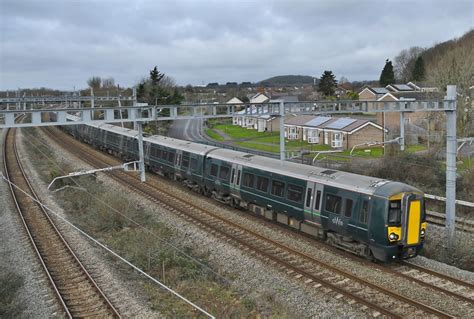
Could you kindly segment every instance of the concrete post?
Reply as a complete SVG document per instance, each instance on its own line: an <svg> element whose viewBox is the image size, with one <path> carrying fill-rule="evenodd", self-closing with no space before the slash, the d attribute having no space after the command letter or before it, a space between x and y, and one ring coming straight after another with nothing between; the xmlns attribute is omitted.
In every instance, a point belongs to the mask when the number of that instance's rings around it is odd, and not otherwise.
<svg viewBox="0 0 474 319"><path fill-rule="evenodd" d="M138 127L138 137L139 157L139 167L141 183L146 181L145 172L144 157L143 140L143 136L142 123L140 122L135 122Z"/></svg>
<svg viewBox="0 0 474 319"><path fill-rule="evenodd" d="M285 101L281 100L279 109L280 109L280 155L280 159L281 161L285 161L285 134L284 121L285 117L284 102Z"/></svg>
<svg viewBox="0 0 474 319"><path fill-rule="evenodd" d="M446 233L448 241L448 247L452 249L455 239L455 229L456 179L456 160L457 142L456 135L457 131L456 124L456 85L447 85L447 94L445 98L445 108L450 108L450 110L446 111L446 126L447 124L446 133L447 131L446 160L447 165L446 168Z"/></svg>
<svg viewBox="0 0 474 319"><path fill-rule="evenodd" d="M94 108L95 106L94 93L92 87L91 89L91 108Z"/></svg>
<svg viewBox="0 0 474 319"><path fill-rule="evenodd" d="M403 151L405 150L405 128L404 123L405 125L404 116L404 112L400 112L400 141L399 139L400 146L400 150Z"/></svg>

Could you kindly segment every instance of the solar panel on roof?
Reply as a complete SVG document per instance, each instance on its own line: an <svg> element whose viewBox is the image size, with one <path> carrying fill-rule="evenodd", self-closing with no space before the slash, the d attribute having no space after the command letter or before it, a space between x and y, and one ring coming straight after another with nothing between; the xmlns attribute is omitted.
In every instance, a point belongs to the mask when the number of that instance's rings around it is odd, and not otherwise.
<svg viewBox="0 0 474 319"><path fill-rule="evenodd" d="M317 117L313 119L312 119L304 124L304 125L313 126L318 126L326 122L332 118L330 117Z"/></svg>
<svg viewBox="0 0 474 319"><path fill-rule="evenodd" d="M332 123L331 123L326 127L328 128L337 129L341 129L355 122L356 122L356 120L348 118L341 118Z"/></svg>

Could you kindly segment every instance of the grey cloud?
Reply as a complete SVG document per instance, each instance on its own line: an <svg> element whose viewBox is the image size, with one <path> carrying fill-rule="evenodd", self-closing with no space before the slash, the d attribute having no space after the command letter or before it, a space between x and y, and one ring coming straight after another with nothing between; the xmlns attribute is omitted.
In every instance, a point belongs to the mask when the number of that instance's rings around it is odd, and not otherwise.
<svg viewBox="0 0 474 319"><path fill-rule="evenodd" d="M122 85L133 85L155 65L176 79L179 84L236 81L257 81L276 74L306 74L318 76L326 69L332 69L338 78L343 75L352 80L377 79L386 58L393 58L400 50L412 46L427 46L459 36L473 27L473 4L469 1L356 1L127 1L65 1L1 0L0 5L0 89L21 87L46 86L65 89L73 86L82 87L90 75L112 76Z"/></svg>

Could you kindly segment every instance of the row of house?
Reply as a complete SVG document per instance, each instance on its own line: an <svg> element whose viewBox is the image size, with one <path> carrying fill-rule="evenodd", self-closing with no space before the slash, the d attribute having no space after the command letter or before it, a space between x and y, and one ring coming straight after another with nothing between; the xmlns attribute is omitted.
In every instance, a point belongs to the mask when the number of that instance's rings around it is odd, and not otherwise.
<svg viewBox="0 0 474 319"><path fill-rule="evenodd" d="M384 139L384 129L379 125L369 120L363 119L358 119L343 117L313 116L314 115L299 115L285 119L285 137L290 140L298 140L305 141L311 144L329 145L333 148L340 149L350 149L354 146L369 143L381 143Z"/></svg>

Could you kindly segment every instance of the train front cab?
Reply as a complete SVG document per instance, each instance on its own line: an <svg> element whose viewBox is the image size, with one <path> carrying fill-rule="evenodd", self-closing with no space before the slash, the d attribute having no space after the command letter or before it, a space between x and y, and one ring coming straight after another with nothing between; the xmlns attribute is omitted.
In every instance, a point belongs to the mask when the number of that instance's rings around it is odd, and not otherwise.
<svg viewBox="0 0 474 319"><path fill-rule="evenodd" d="M373 245L371 248L372 252L377 259L387 261L399 260L411 258L417 256L422 249L426 232L426 216L423 195L416 193L401 193L390 197L384 206L386 212L385 227L378 229L384 229L383 234L379 234L379 238L385 238L385 245Z"/></svg>

